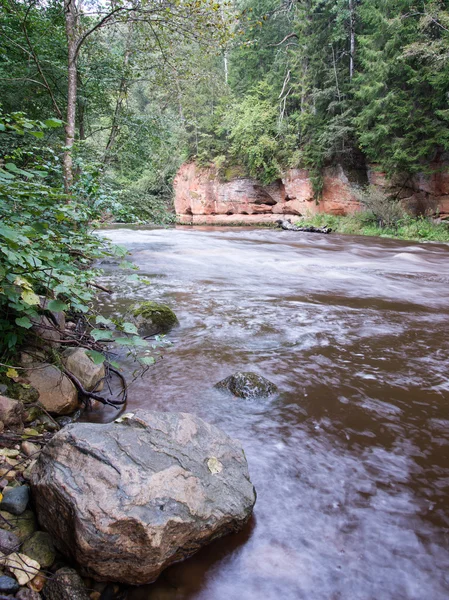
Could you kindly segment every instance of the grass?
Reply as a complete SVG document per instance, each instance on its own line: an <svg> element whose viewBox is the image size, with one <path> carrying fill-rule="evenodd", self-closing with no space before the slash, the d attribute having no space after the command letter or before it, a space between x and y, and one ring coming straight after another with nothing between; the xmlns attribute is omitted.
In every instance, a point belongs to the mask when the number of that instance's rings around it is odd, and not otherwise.
<svg viewBox="0 0 449 600"><path fill-rule="evenodd" d="M442 242L449 243L449 223L435 223L430 220L423 217L414 218L409 216L405 216L397 222L394 227L379 227L373 214L369 212L362 212L348 216L338 216L326 214L318 214L310 217L306 217L298 221L298 225L305 226L313 225L311 226L321 227L326 226L331 227L334 232L344 234L374 236L408 240Z"/></svg>

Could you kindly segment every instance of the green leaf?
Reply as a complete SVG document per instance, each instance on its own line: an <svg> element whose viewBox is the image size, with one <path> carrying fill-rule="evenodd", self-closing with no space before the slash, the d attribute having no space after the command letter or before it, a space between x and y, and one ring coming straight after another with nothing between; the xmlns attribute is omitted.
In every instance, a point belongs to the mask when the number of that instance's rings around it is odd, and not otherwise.
<svg viewBox="0 0 449 600"><path fill-rule="evenodd" d="M99 365L103 363L106 359L106 357L101 353L94 350L87 350L86 353L92 360L94 364Z"/></svg>
<svg viewBox="0 0 449 600"><path fill-rule="evenodd" d="M155 364L156 360L154 357L149 356L145 356L143 357L139 357L139 359L138 359L140 363L146 365L150 365Z"/></svg>
<svg viewBox="0 0 449 600"><path fill-rule="evenodd" d="M59 127L63 125L63 121L59 119L53 118L52 118L45 120L44 123L46 127L53 128Z"/></svg>
<svg viewBox="0 0 449 600"><path fill-rule="evenodd" d="M93 338L95 341L102 340L111 340L113 337L113 332L108 330L98 329L93 329L90 334Z"/></svg>
<svg viewBox="0 0 449 600"><path fill-rule="evenodd" d="M133 274L127 277L127 281L137 281L139 280L139 276L137 274Z"/></svg>
<svg viewBox="0 0 449 600"><path fill-rule="evenodd" d="M68 309L68 308L67 304L66 304L60 300L50 300L46 306L47 309L51 311L58 312L64 311Z"/></svg>
<svg viewBox="0 0 449 600"><path fill-rule="evenodd" d="M33 136L39 139L42 139L44 137L44 133L41 131L30 131L29 133Z"/></svg>
<svg viewBox="0 0 449 600"><path fill-rule="evenodd" d="M137 327L132 323L126 322L123 325L123 330L125 333L138 335Z"/></svg>
<svg viewBox="0 0 449 600"><path fill-rule="evenodd" d="M28 329L32 327L32 322L26 317L23 317L15 319L15 323L20 327L27 329Z"/></svg>
<svg viewBox="0 0 449 600"><path fill-rule="evenodd" d="M116 338L115 341L118 345L131 346L135 345L132 338Z"/></svg>
<svg viewBox="0 0 449 600"><path fill-rule="evenodd" d="M102 324L107 326L109 325L113 325L113 324L112 320L106 318L100 315L98 315L95 320L97 324Z"/></svg>

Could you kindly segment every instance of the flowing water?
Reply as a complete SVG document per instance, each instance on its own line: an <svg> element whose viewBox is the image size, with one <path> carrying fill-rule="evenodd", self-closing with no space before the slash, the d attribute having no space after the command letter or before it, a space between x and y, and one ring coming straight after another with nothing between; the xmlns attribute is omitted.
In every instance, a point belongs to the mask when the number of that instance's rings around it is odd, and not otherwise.
<svg viewBox="0 0 449 600"><path fill-rule="evenodd" d="M157 410L193 412L242 441L258 496L253 518L244 531L214 543L189 560L171 567L152 585L136 588L127 597L132 600L448 600L449 588L449 246L366 238L316 235L269 230L192 228L134 230L125 228L103 232L111 240L127 247L141 272L151 280L150 286L128 280L128 274L110 264L104 280L115 292L104 299L104 311L121 312L136 299L159 300L172 306L181 323L168 337L174 343L142 379L137 380L130 389L128 410L138 407ZM237 400L212 388L214 383L238 370L253 370L274 382L280 389L279 395L256 401ZM96 420L113 418L109 409L91 417Z"/></svg>

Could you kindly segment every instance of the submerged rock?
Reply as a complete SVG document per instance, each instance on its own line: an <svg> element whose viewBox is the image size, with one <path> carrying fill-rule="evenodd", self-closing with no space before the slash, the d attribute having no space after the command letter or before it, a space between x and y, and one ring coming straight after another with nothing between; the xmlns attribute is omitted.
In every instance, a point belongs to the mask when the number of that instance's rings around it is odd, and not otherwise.
<svg viewBox="0 0 449 600"><path fill-rule="evenodd" d="M154 302L148 301L135 306L133 310L132 315L138 330L140 336L148 336L167 333L179 322L175 314L168 306Z"/></svg>
<svg viewBox="0 0 449 600"><path fill-rule="evenodd" d="M230 391L235 396L246 399L261 397L266 397L277 392L278 388L273 383L261 376L251 372L239 372L226 378L215 385L217 389Z"/></svg>
<svg viewBox="0 0 449 600"><path fill-rule="evenodd" d="M83 423L69 425L55 435L41 453L32 474L33 494L40 523L50 534L58 549L78 563L85 574L101 581L116 581L131 584L141 584L153 581L165 567L190 556L213 539L240 529L249 519L256 499L254 487L250 482L246 460L241 445L217 428L190 414L138 411L121 417L120 421L102 425Z"/></svg>

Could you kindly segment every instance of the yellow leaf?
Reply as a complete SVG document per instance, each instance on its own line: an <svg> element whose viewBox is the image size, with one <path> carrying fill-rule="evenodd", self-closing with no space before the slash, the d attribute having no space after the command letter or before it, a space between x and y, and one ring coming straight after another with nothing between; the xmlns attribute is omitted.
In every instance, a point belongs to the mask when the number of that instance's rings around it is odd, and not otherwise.
<svg viewBox="0 0 449 600"><path fill-rule="evenodd" d="M18 377L19 375L16 369L12 368L9 368L6 373L6 376L9 378L13 379Z"/></svg>
<svg viewBox="0 0 449 600"><path fill-rule="evenodd" d="M0 503L3 499L3 496L1 492L0 495Z"/></svg>
<svg viewBox="0 0 449 600"><path fill-rule="evenodd" d="M22 292L21 296L23 300L26 304L33 305L39 305L40 301L39 296L36 294L31 290L26 289Z"/></svg>
<svg viewBox="0 0 449 600"><path fill-rule="evenodd" d="M19 276L17 276L14 281L14 284L28 290L32 290L31 284L25 279Z"/></svg>
<svg viewBox="0 0 449 600"><path fill-rule="evenodd" d="M223 470L223 466L221 462L215 457L212 457L208 459L207 464L209 470L212 474L216 474L221 472Z"/></svg>

